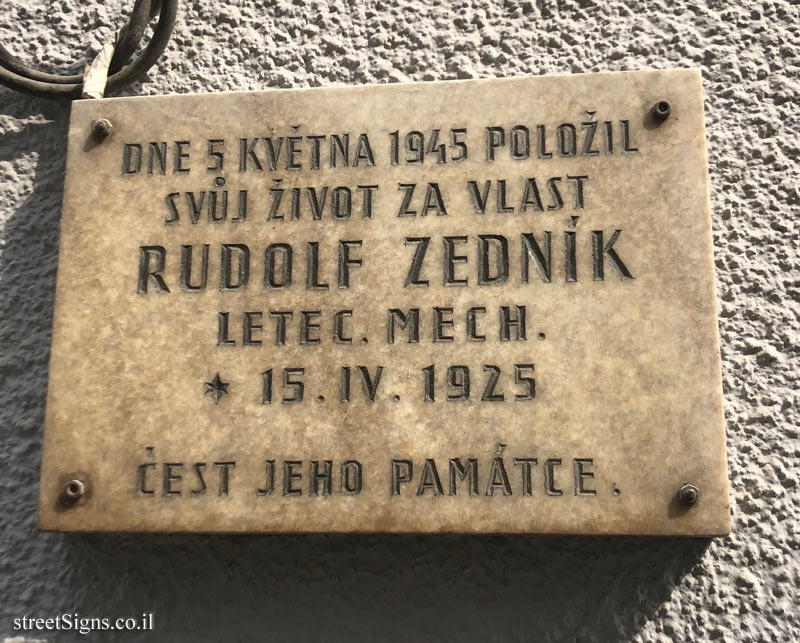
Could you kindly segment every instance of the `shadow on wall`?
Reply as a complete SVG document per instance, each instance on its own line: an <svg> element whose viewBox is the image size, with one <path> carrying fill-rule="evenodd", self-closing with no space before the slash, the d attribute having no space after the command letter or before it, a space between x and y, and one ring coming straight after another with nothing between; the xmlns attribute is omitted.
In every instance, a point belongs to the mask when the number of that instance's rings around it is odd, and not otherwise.
<svg viewBox="0 0 800 643"><path fill-rule="evenodd" d="M63 613L115 617L154 613L154 633L129 633L116 639L96 634L97 640L246 641L256 640L301 641L375 640L404 642L430 640L575 641L627 641L654 615L709 545L707 540L493 536L84 536L35 533L35 510L46 391L68 111L64 104L10 98L10 113L22 121L34 108L50 120L33 122L19 131L0 132L0 162L13 163L37 153L34 189L6 222L0 268L0 379L8 396L1 410L5 434L0 464L6 473L0 482L5 510L3 543L5 612L11 615L49 616ZM46 633L34 637L54 641ZM11 627L9 616L0 627Z"/></svg>
<svg viewBox="0 0 800 643"><path fill-rule="evenodd" d="M400 642L423 641L628 641L652 617L706 549L707 540L498 536L98 536L65 536L68 559L73 563L68 586L79 586L91 602L81 612L123 614L153 611L155 625L154 640L250 641L330 641L363 640Z"/></svg>

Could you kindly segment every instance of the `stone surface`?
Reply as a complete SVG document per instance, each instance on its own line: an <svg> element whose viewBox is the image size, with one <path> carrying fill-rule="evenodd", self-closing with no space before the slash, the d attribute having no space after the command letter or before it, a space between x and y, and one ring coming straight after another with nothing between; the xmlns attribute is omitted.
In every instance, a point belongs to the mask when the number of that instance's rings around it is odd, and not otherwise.
<svg viewBox="0 0 800 643"><path fill-rule="evenodd" d="M0 89L0 227L0 333L4 402L0 406L3 516L0 635L31 640L77 640L63 633L15 631L13 617L80 611L88 615L120 615L155 610L156 632L90 638L127 641L253 640L268 634L279 640L348 640L355 636L387 641L484 639L562 641L791 641L800 637L795 610L798 569L797 371L797 180L797 8L786 1L708 3L653 1L548 5L518 2L410 2L378 7L371 2L182 4L174 41L146 83L129 88L126 94L158 94L436 79L672 67L703 68L733 524L731 535L723 539L557 538L506 536L117 536L36 533L36 513L69 107ZM130 8L128 2L48 4L26 0L0 2L0 38L6 47L50 71L81 70ZM482 43L488 27L502 37L498 46Z"/></svg>
<svg viewBox="0 0 800 643"><path fill-rule="evenodd" d="M729 515L700 74L696 69L348 88L84 101L72 107L40 499L40 528L84 531L384 531L719 535L729 532ZM93 125L101 118L113 123L112 136L99 139ZM697 502L677 494L687 482L701 491ZM656 102L673 110L663 122L650 113Z"/></svg>

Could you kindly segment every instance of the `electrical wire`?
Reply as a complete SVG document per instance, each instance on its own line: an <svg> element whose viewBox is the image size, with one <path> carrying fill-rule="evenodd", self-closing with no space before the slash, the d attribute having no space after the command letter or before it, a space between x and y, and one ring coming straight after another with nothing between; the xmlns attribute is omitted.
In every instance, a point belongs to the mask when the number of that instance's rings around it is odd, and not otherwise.
<svg viewBox="0 0 800 643"><path fill-rule="evenodd" d="M129 21L121 30L109 68L109 74L106 85L106 92L116 91L139 79L156 63L168 44L176 18L178 0L136 0ZM0 44L0 84L21 92L48 98L80 98L83 82L83 74L73 75L61 75L42 72L23 63ZM149 22L158 13L158 20L152 38L142 52L128 62L140 43Z"/></svg>

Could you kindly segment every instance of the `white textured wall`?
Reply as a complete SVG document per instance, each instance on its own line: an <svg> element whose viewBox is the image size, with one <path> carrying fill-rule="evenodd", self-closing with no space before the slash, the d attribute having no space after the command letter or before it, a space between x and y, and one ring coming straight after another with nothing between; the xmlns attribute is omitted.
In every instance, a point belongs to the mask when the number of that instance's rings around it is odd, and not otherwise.
<svg viewBox="0 0 800 643"><path fill-rule="evenodd" d="M680 539L485 537L148 537L52 535L35 532L35 513L56 270L68 106L0 90L0 595L0 638L16 636L11 618L75 612L101 617L155 612L156 635L88 636L88 640L231 641L428 641L790 641L800 639L798 608L798 324L798 205L800 7L785 1L639 2L483 2L383 1L289 2L182 0L178 25L167 54L144 84L128 88L127 94L154 94L692 66L704 69L734 534L714 541ZM133 1L1 0L0 41L27 60L52 70L80 69ZM29 640L73 640L28 632Z"/></svg>

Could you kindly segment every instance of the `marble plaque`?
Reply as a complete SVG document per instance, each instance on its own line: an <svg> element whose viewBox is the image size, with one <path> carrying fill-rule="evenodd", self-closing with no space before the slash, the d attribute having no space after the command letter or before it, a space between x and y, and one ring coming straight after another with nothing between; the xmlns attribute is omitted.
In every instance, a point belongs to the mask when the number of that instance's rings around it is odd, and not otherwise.
<svg viewBox="0 0 800 643"><path fill-rule="evenodd" d="M226 532L419 532L718 535L729 532L729 505L700 71L678 70L78 101L72 107L40 492L39 528L60 531Z"/></svg>

